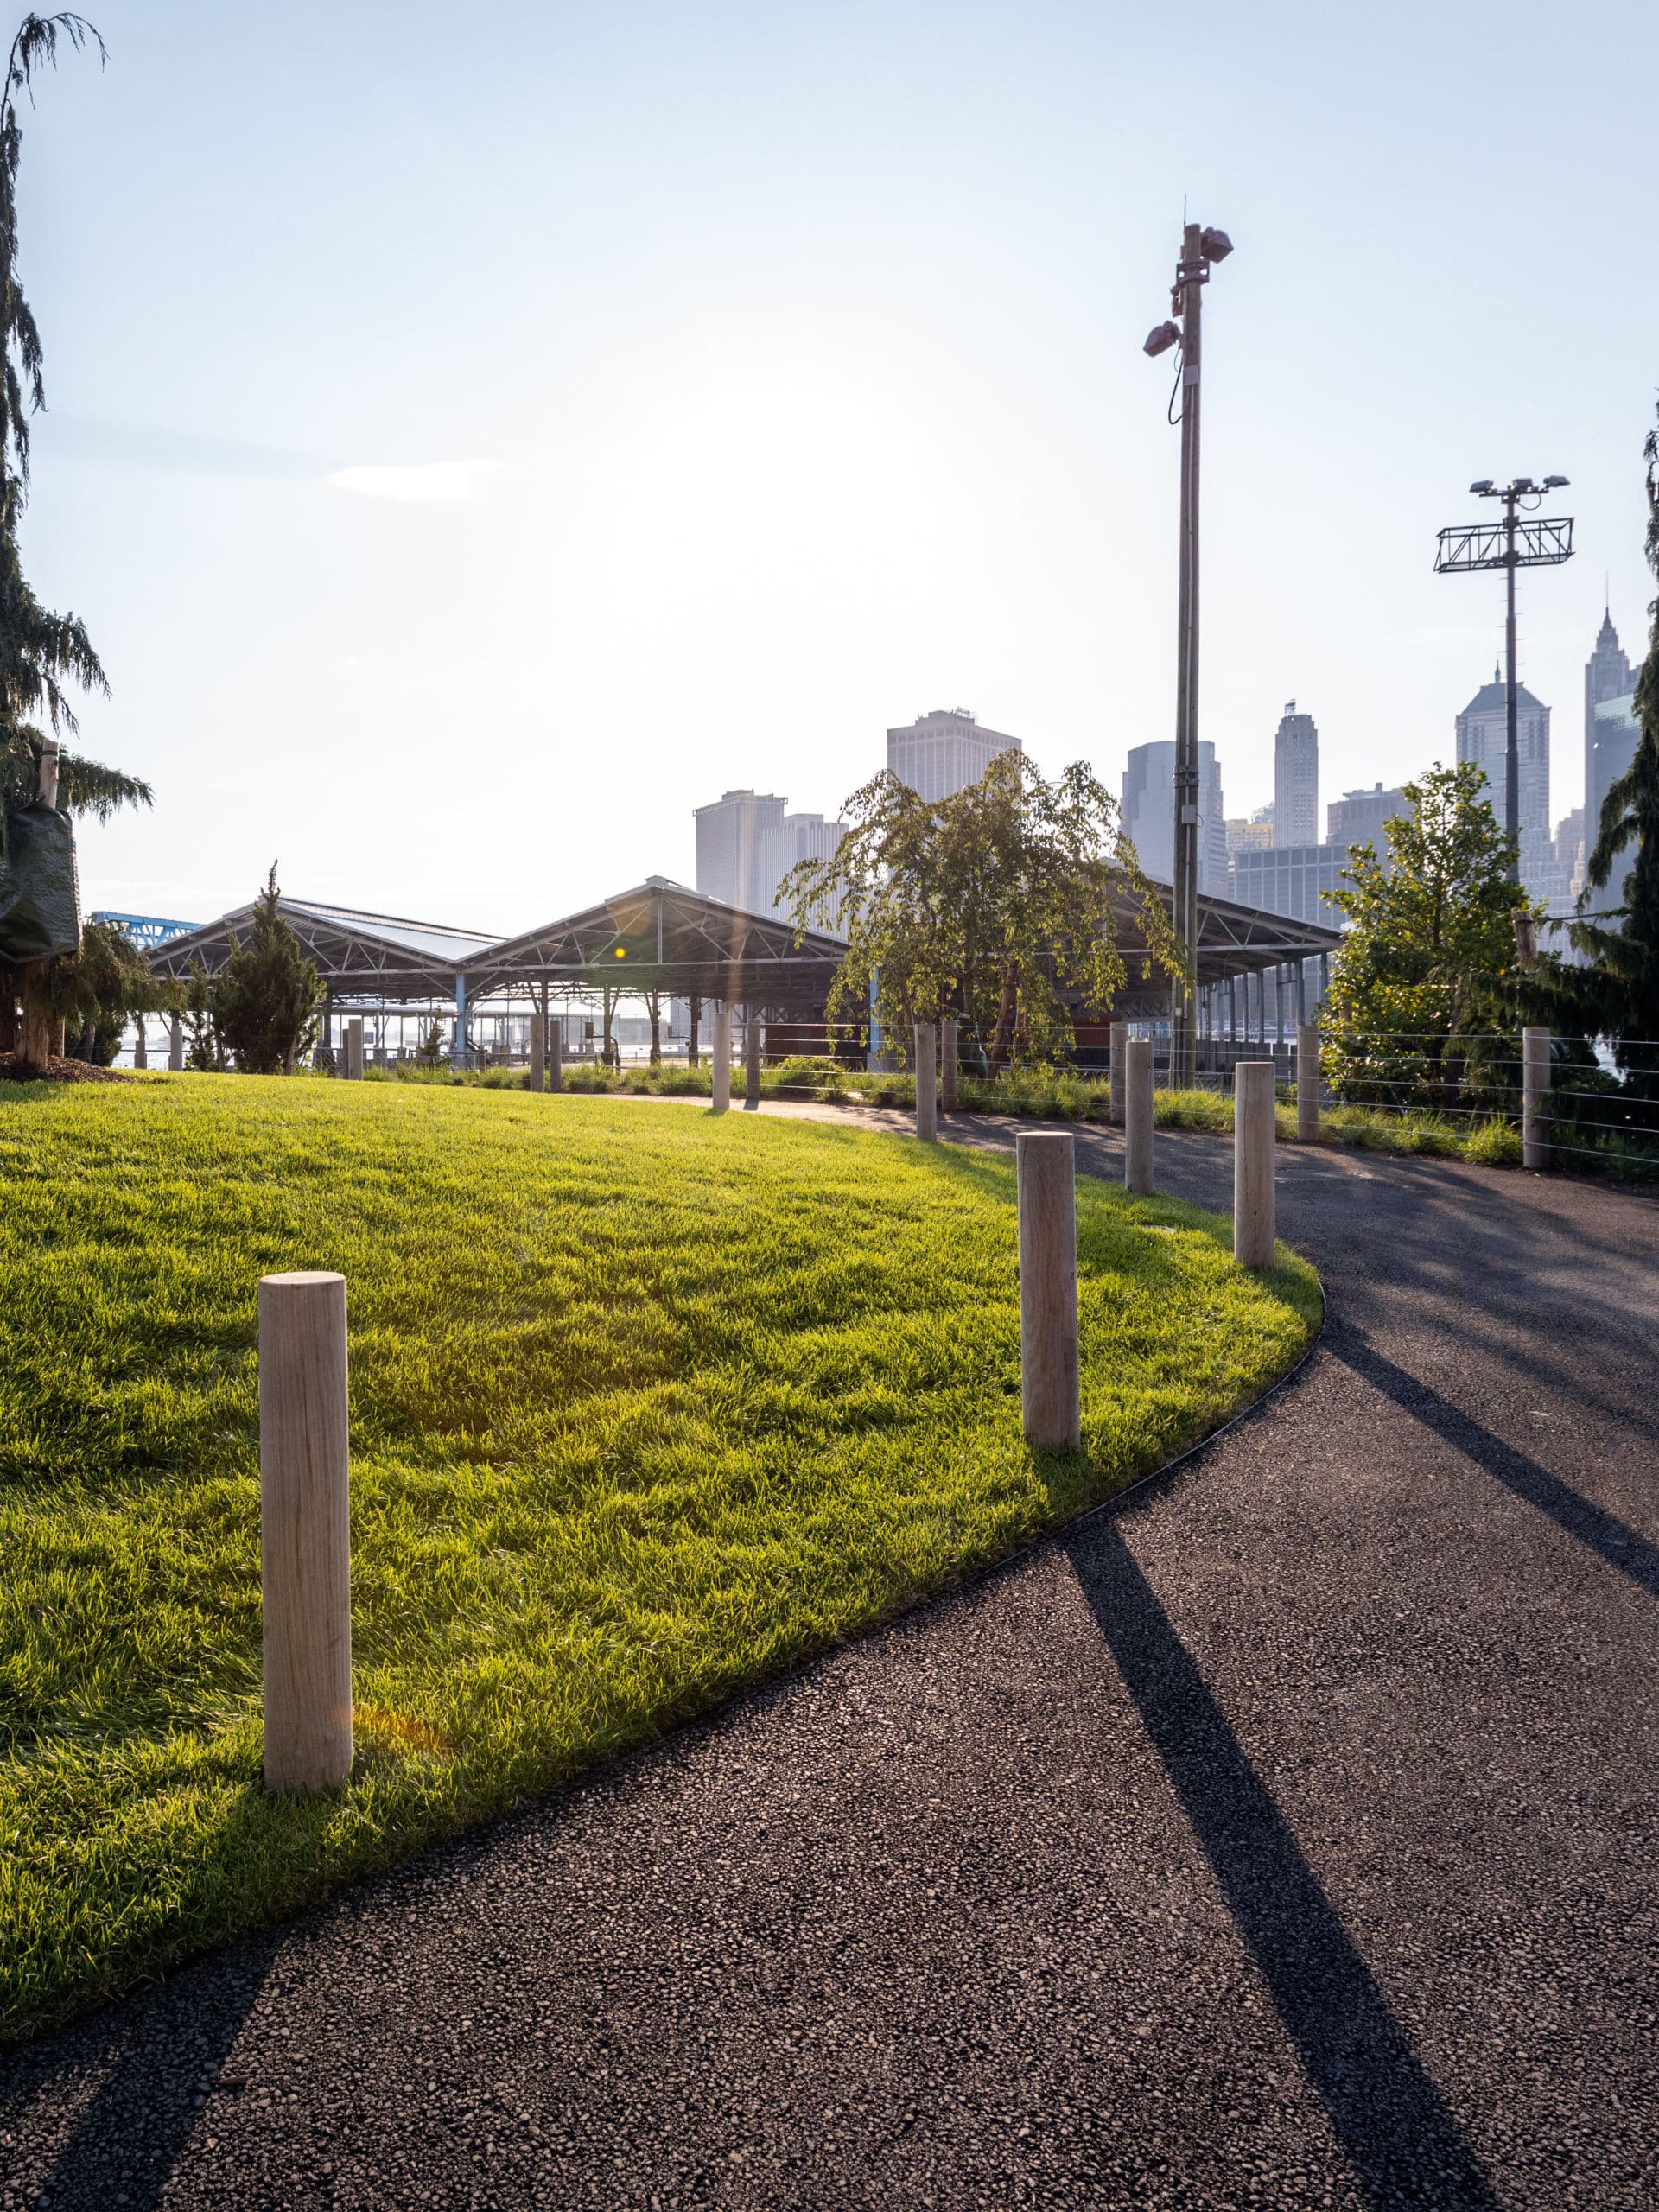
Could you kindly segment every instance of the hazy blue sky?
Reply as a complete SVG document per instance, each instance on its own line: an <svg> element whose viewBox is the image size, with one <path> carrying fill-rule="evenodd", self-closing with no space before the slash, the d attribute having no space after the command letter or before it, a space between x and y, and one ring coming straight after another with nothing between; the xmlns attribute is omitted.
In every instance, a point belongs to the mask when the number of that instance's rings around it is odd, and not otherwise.
<svg viewBox="0 0 1659 2212"><path fill-rule="evenodd" d="M692 805L746 783L827 811L882 763L885 726L952 703L1020 735L1046 766L1086 756L1116 789L1128 745L1173 733L1174 434L1164 422L1171 370L1140 346L1164 313L1183 202L1236 241L1207 296L1204 734L1218 744L1230 812L1269 798L1274 724L1293 695L1321 726L1324 798L1450 756L1452 715L1491 671L1501 636L1501 580L1433 577L1434 529L1473 513L1472 477L1567 474L1580 557L1523 581L1523 676L1555 709L1554 812L1580 798L1581 671L1608 588L1627 648L1644 628L1640 446L1659 383L1651 118L1659 16L1651 0L1413 0L1393 8L823 0L817 4L219 5L92 0L111 63L68 62L42 86L23 148L23 270L45 336L50 414L40 423L25 556L41 596L87 619L114 690L84 717L86 746L154 781L156 809L83 838L85 901L202 918L249 898L274 855L291 891L506 931L659 872L690 879Z"/></svg>

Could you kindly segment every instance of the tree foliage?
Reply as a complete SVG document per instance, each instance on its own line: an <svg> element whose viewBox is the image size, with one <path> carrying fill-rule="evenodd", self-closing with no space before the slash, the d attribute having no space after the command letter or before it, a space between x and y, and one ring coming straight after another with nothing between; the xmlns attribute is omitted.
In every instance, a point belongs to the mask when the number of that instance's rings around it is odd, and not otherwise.
<svg viewBox="0 0 1659 2212"><path fill-rule="evenodd" d="M60 956L36 964L30 973L29 1003L50 1021L64 1023L72 1049L83 1040L86 1048L77 1055L106 1065L113 1059L127 1021L136 1014L155 1010L168 1002L167 988L153 975L143 954L120 924L93 921L84 925L79 953Z"/></svg>
<svg viewBox="0 0 1659 2212"><path fill-rule="evenodd" d="M238 1069L249 1073L291 1073L298 1058L315 1039L321 987L315 963L305 956L296 937L280 912L276 862L256 906L246 947L232 936L231 951L213 989L213 1024L220 1042L233 1054Z"/></svg>
<svg viewBox="0 0 1659 2212"><path fill-rule="evenodd" d="M963 1022L991 1066L1052 1064L1073 1045L1072 1004L1097 1014L1110 1007L1128 979L1116 935L1124 901L1137 908L1150 952L1136 961L1178 973L1179 958L1166 912L1120 830L1116 804L1082 762L1050 782L1023 753L1001 753L977 783L938 803L927 800L885 771L846 802L847 832L833 857L799 862L782 886L798 926L836 925L849 944L828 1000L831 1020L860 1022L872 1001L887 1034L908 1039L912 1024L953 1017Z"/></svg>
<svg viewBox="0 0 1659 2212"><path fill-rule="evenodd" d="M1444 1105L1461 1090L1491 1090L1501 1054L1495 1041L1517 1027L1520 985L1514 924L1516 909L1534 912L1521 886L1509 875L1517 849L1481 793L1487 779L1476 763L1436 767L1402 790L1408 810L1387 824L1391 863L1385 867L1370 842L1351 848L1344 888L1325 894L1351 925L1332 961L1331 989L1321 1014L1323 1072L1341 1096Z"/></svg>

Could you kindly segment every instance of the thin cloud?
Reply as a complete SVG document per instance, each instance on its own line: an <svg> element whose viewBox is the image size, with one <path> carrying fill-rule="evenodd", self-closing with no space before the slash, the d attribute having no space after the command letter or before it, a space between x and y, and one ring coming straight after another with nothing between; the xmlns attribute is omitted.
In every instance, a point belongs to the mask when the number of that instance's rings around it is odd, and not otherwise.
<svg viewBox="0 0 1659 2212"><path fill-rule="evenodd" d="M459 461L405 465L357 465L333 472L325 480L330 485L353 492L411 503L454 503L472 498L478 479L495 465L486 461Z"/></svg>

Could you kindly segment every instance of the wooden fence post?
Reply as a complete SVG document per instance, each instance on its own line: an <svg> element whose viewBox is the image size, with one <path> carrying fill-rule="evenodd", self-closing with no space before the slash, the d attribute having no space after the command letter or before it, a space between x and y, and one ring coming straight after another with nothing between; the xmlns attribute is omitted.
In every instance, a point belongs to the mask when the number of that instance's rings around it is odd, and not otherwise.
<svg viewBox="0 0 1659 2212"><path fill-rule="evenodd" d="M1296 1036L1297 1135L1299 1142L1317 1141L1319 1133L1321 1085L1319 1058L1321 1035L1317 1026L1297 1025Z"/></svg>
<svg viewBox="0 0 1659 2212"><path fill-rule="evenodd" d="M1128 1021L1114 1021L1109 1025L1109 1124L1120 1128L1125 1127L1124 1096L1127 1081L1127 1050L1129 1039Z"/></svg>
<svg viewBox="0 0 1659 2212"><path fill-rule="evenodd" d="M136 1031L133 1063L135 1069L146 1069L148 1065L146 1027L143 1015L136 1016Z"/></svg>
<svg viewBox="0 0 1659 2212"><path fill-rule="evenodd" d="M265 1785L272 1790L316 1792L334 1788L349 1776L353 1755L349 1474L346 1281L336 1273L289 1273L262 1277L258 1294L258 1332Z"/></svg>
<svg viewBox="0 0 1659 2212"><path fill-rule="evenodd" d="M745 1111L757 1111L760 1102L760 1087L763 1026L757 1012L746 1008L745 1030Z"/></svg>
<svg viewBox="0 0 1659 2212"><path fill-rule="evenodd" d="M1074 1152L1071 1132L1021 1132L1016 1141L1023 1428L1027 1440L1044 1450L1075 1448L1081 1440Z"/></svg>
<svg viewBox="0 0 1659 2212"><path fill-rule="evenodd" d="M1273 1061L1239 1061L1235 1069L1235 1260L1240 1266L1256 1270L1271 1269L1274 1261L1275 1231L1274 1151L1276 1139L1274 1068Z"/></svg>
<svg viewBox="0 0 1659 2212"><path fill-rule="evenodd" d="M563 1016L550 1016L548 1034L548 1086L554 1093L562 1090L563 1057Z"/></svg>
<svg viewBox="0 0 1659 2212"><path fill-rule="evenodd" d="M728 1111L730 1099L731 1065L731 1032L729 1003L721 1000L715 1001L713 1008L711 1054L712 1109L716 1115Z"/></svg>
<svg viewBox="0 0 1659 2212"><path fill-rule="evenodd" d="M530 1020L530 1045L528 1088L533 1093L542 1093L545 1085L547 1021L539 1009L532 1006Z"/></svg>
<svg viewBox="0 0 1659 2212"><path fill-rule="evenodd" d="M362 1080L364 1071L363 1017L356 1016L349 1019L346 1024L346 1077L352 1080Z"/></svg>
<svg viewBox="0 0 1659 2212"><path fill-rule="evenodd" d="M1154 1103L1153 1044L1151 1039L1125 1039L1123 1052L1124 1185L1130 1195L1151 1195L1154 1189Z"/></svg>
<svg viewBox="0 0 1659 2212"><path fill-rule="evenodd" d="M958 1023L954 1020L946 1020L940 1024L940 1110L948 1115L958 1111Z"/></svg>
<svg viewBox="0 0 1659 2212"><path fill-rule="evenodd" d="M184 1055L182 1020L179 1014L174 1014L170 1018L169 1031L168 1071L181 1071L184 1066Z"/></svg>
<svg viewBox="0 0 1659 2212"><path fill-rule="evenodd" d="M1551 1032L1546 1027L1528 1027L1522 1031L1522 1137L1523 1166L1540 1173L1548 1168L1550 1154Z"/></svg>
<svg viewBox="0 0 1659 2212"><path fill-rule="evenodd" d="M917 1138L931 1141L937 1139L937 1030L932 1024L918 1023L914 1026L914 1058L916 1100L915 1118Z"/></svg>

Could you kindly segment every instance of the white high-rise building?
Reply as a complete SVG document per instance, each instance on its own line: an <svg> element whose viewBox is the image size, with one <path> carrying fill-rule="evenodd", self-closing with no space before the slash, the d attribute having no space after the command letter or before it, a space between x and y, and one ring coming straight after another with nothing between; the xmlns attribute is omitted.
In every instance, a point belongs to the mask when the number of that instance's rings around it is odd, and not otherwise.
<svg viewBox="0 0 1659 2212"><path fill-rule="evenodd" d="M926 800L942 800L980 779L995 756L1005 751L1023 752L1020 740L979 726L971 712L958 709L931 711L909 726L887 729L887 769Z"/></svg>
<svg viewBox="0 0 1659 2212"><path fill-rule="evenodd" d="M770 892L762 901L760 852L760 837L767 830L781 825L788 801L784 797L743 789L727 791L718 802L696 809L696 887L699 892L749 912L764 912L771 910Z"/></svg>
<svg viewBox="0 0 1659 2212"><path fill-rule="evenodd" d="M1629 769L1640 733L1634 715L1633 694L1637 672L1621 648L1609 613L1605 613L1594 650L1585 671L1585 817L1581 838L1586 861L1599 838L1602 809L1610 786Z"/></svg>
<svg viewBox="0 0 1659 2212"><path fill-rule="evenodd" d="M779 822L762 828L759 838L756 882L757 911L765 912L781 906L780 889L784 878L801 861L832 859L848 825L838 820L828 820L820 813L785 814ZM810 927L834 931L838 925L838 912L827 918L814 917Z"/></svg>
<svg viewBox="0 0 1659 2212"><path fill-rule="evenodd" d="M1122 828L1135 846L1143 872L1155 881L1172 884L1173 871L1173 812L1174 740L1154 741L1129 750L1122 786ZM1212 741L1199 741L1199 891L1224 897L1229 894L1228 836L1219 769Z"/></svg>
<svg viewBox="0 0 1659 2212"><path fill-rule="evenodd" d="M1549 816L1549 753L1551 711L1523 685L1517 684L1518 816L1521 880L1529 887L1539 886L1535 895L1549 896L1554 888L1555 864ZM1496 669L1493 682L1483 687L1455 721L1458 762L1473 761L1484 770L1488 784L1486 797L1501 827L1506 819L1507 690L1500 671Z"/></svg>
<svg viewBox="0 0 1659 2212"><path fill-rule="evenodd" d="M1310 848L1319 842L1319 747L1317 725L1310 715L1297 712L1294 699L1288 702L1276 731L1274 752L1274 844Z"/></svg>

